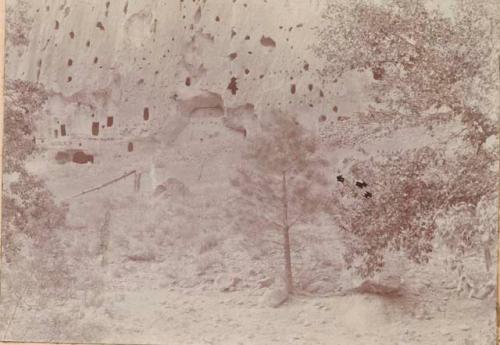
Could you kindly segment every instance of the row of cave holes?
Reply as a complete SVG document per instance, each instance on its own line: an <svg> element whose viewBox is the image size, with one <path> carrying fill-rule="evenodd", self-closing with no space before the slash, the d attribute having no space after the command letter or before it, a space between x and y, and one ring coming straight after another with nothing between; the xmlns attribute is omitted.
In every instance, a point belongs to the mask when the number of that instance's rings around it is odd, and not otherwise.
<svg viewBox="0 0 500 345"><path fill-rule="evenodd" d="M94 136L98 136L99 134L99 128L100 130L99 122L93 122L92 125L92 135ZM148 121L150 116L149 109L150 108L146 107L143 110L143 117L144 121ZM107 122L105 127L103 124L102 128L108 127L112 127L113 125L113 118L114 117L110 116L108 117L107 118Z"/></svg>
<svg viewBox="0 0 500 345"><path fill-rule="evenodd" d="M101 31L105 31L105 28L102 22L97 22L96 27L100 29ZM72 40L73 39L75 38L75 33L76 32L73 31L69 32L69 36ZM57 30L59 29L60 25L59 21L56 20L54 29Z"/></svg>
<svg viewBox="0 0 500 345"><path fill-rule="evenodd" d="M99 122L93 122L92 125L92 135L97 136L98 136L99 132ZM60 127L60 133L61 137L67 136L66 127L64 124L61 124ZM108 127L112 127L113 125L113 117L111 116L107 117L107 121L106 126ZM129 152L133 152L134 148L133 142L129 142L127 145L127 151ZM55 138L58 138L59 134L59 130L55 129L54 132Z"/></svg>
<svg viewBox="0 0 500 345"><path fill-rule="evenodd" d="M109 13L110 1L107 1L105 4L106 9L105 14L106 17L108 17ZM128 10L128 1L127 1L124 6L123 9L124 14L127 14ZM66 15L69 14L70 7L66 7ZM46 11L49 12L50 10L50 6L46 6ZM64 5L63 5L58 8L61 10L64 8ZM56 29L58 29L58 22L56 21L57 22ZM37 9L37 12L39 12L39 9Z"/></svg>
<svg viewBox="0 0 500 345"><path fill-rule="evenodd" d="M91 130L92 136L97 136L99 135L100 127L100 123L97 121L93 121L95 122L92 122ZM102 125L102 128L108 127L112 127L114 122L114 117L112 116L108 116L106 120L106 125ZM143 117L144 121L148 121L150 116L148 107L145 107L143 111ZM62 136L66 136L67 134L66 127L63 123L60 126L60 135ZM59 130L55 129L54 134L54 135L56 139L59 135Z"/></svg>
<svg viewBox="0 0 500 345"><path fill-rule="evenodd" d="M295 94L296 93L297 85L295 84L291 84L290 89L291 94ZM308 86L307 87L310 92L312 91L314 87L313 84L308 84ZM322 90L321 89L319 93L320 97L324 97L324 94Z"/></svg>
<svg viewBox="0 0 500 345"><path fill-rule="evenodd" d="M103 31L105 30L103 24L100 22L98 22L96 26ZM70 57L67 62L68 67L70 67L73 65L73 61ZM56 20L55 25L55 30L58 30L60 25L59 23L60 22ZM72 30L69 34L70 38L73 39L75 38L75 34ZM90 47L92 41L88 40L86 42L86 47ZM93 62L95 64L97 64L99 60L98 57L94 57ZM72 81L72 77L70 75L67 79L68 83Z"/></svg>
<svg viewBox="0 0 500 345"><path fill-rule="evenodd" d="M70 59L68 59L67 63L68 67L71 67L73 65L73 61L70 57ZM98 63L98 57L94 57L93 63L96 64ZM67 81L67 82L71 82L72 80L72 76L68 76ZM102 66L101 67L102 69Z"/></svg>

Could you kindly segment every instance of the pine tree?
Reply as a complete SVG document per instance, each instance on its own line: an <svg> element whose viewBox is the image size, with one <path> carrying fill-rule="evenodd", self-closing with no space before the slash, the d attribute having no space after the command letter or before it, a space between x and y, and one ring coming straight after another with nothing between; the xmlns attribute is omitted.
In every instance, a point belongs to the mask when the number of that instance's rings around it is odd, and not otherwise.
<svg viewBox="0 0 500 345"><path fill-rule="evenodd" d="M239 226L246 231L256 231L260 236L260 231L274 230L274 234L279 233L281 237L280 243L282 247L284 258L284 273L287 292L293 294L293 269L291 239L295 227L299 224L304 224L311 221L320 213L326 210L328 195L326 187L329 183L324 173L328 163L318 157L317 147L314 136L306 130L299 124L294 116L274 112L262 126L261 131L249 144L242 157L242 162L231 184L240 192L236 203L232 205L237 216Z"/></svg>

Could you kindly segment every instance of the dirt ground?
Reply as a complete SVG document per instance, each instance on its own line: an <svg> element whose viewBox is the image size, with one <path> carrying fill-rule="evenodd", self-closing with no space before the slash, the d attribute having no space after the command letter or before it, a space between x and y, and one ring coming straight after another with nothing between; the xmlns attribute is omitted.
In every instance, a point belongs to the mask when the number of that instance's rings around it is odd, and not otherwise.
<svg viewBox="0 0 500 345"><path fill-rule="evenodd" d="M187 218L178 218L178 209L171 209L172 199L157 200L148 195L131 196L131 185L127 181L124 186L113 186L104 193L90 193L84 197L71 200L67 229L57 236L67 255L67 265L75 269L71 273L72 283L62 282L63 291L41 298L35 294L18 294L23 289L13 286L3 286L2 317L0 321L3 340L17 340L49 342L86 342L160 344L243 344L256 345L275 344L362 345L366 344L423 345L451 344L464 345L490 345L494 343L495 315L494 295L482 300L468 297L455 291L456 282L438 252L427 266L414 266L394 258L388 265L385 274L401 276L403 296L391 298L373 294L361 294L348 290L361 282L344 271L338 254L341 246L328 228L315 233L322 241L298 237L294 243L294 259L299 272L302 266L330 276L316 292L302 291L277 308L269 304L269 295L279 288L278 281L262 287L261 280L280 277L281 255L279 250L257 253L243 250L251 244L235 232L221 233L216 237L209 226L201 233L175 228L175 224ZM193 196L187 203L197 213L199 204L203 205L205 216L214 221L205 200ZM50 187L60 192L59 199L77 193L68 184L59 189L55 184ZM304 286L318 282L297 273L296 285ZM334 262L324 269L319 264L310 266L316 261ZM110 233L103 237L102 228L107 221ZM104 239L107 243L104 253L98 251ZM105 180L116 172L111 171L100 179ZM62 183L53 171L53 182ZM203 194L211 198L210 189L204 189ZM206 221L202 219L194 223L195 228ZM82 180L87 172L80 170L74 172L82 174ZM206 246L207 238L215 243ZM106 222L106 209L111 214Z"/></svg>
<svg viewBox="0 0 500 345"><path fill-rule="evenodd" d="M323 298L297 297L278 308L272 308L262 303L264 291L241 291L225 293L193 289L179 290L164 288L144 288L134 292L117 289L108 290L100 296L106 301L93 314L91 308L85 311L75 305L72 312L82 314L78 324L87 328L82 340L99 330L98 342L111 343L184 344L398 344L491 344L492 316L491 300L481 301L454 298L446 300L436 297L417 307L430 311L423 317L415 317L414 308L405 306L405 302L367 295L337 296ZM47 324L27 324L29 311L24 311L14 332L10 333L9 339L17 339L22 330L26 339L36 341L68 341L61 335L48 339L38 335ZM479 326L472 329L471 323ZM57 333L66 331L53 329ZM69 326L61 323L60 327Z"/></svg>

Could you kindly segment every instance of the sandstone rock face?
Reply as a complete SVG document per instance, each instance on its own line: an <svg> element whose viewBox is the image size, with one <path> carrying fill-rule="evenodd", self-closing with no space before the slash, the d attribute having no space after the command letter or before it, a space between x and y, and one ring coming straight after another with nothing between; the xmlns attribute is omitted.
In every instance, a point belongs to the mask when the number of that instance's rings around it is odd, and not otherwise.
<svg viewBox="0 0 500 345"><path fill-rule="evenodd" d="M196 105L186 105L186 89L197 97L190 96L192 103L210 95L214 95L218 107L236 107L252 102L261 113L289 96L289 88L285 81L293 76L298 88L297 100L289 104L282 102L282 107L295 108L299 104L316 103L319 99L319 90L312 96L306 88L318 78L313 71L316 59L306 48L312 38L312 25L305 24L318 18L324 1L305 2L296 0L288 4L291 13L277 22L268 18L278 18L286 1L274 2L236 3L214 2L131 2L116 1L106 7L104 3L70 0L59 6L44 6L33 3L30 11L34 21L29 38L28 55L9 57L8 74L43 83L52 94L51 117L45 125L47 129L54 126L55 119L66 122L70 133L90 134L89 122L94 121L104 123L107 116L114 114L117 126L101 132L102 137L114 137L126 128L138 134L142 128L153 127L165 118L175 116L178 105L183 113L193 111ZM150 109L150 122L145 123L142 114L145 107ZM233 77L238 88L236 92L226 89ZM306 60L311 67L308 73L302 69ZM234 61L228 56L232 54L238 54ZM259 20L250 19L258 14Z"/></svg>
<svg viewBox="0 0 500 345"><path fill-rule="evenodd" d="M94 157L95 170L108 160L135 161L132 168L144 173L142 187L148 187L151 192L168 177L181 178L188 185L202 181L205 174L225 178L228 170L223 168L232 153L256 132L259 119L276 110L298 113L304 124L315 130L318 125L317 118L321 115L329 119L334 107L344 114L359 110L360 102L349 95L339 93L338 84L324 80L319 71L322 61L310 49L326 0L286 0L265 2L117 1L105 2L70 0L60 4L49 5L28 1L27 14L32 24L26 31L26 45L13 48L7 59L6 73L10 79L18 78L40 83L48 93L44 117L39 121L36 141L48 150L79 149ZM204 161L202 172L192 170L192 161ZM158 165L167 155L170 162L168 169ZM13 5L24 0L10 0ZM291 83L295 92L290 94ZM281 16L285 8L288 15Z"/></svg>

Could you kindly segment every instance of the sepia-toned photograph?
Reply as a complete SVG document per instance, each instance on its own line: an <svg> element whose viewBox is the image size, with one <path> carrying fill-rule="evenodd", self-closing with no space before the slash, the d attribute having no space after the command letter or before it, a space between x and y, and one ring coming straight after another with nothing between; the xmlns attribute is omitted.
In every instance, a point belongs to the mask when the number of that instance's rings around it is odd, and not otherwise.
<svg viewBox="0 0 500 345"><path fill-rule="evenodd" d="M493 345L497 343L497 271L500 81L500 2L496 0L3 0L5 13L0 293L0 342L191 345Z"/></svg>

